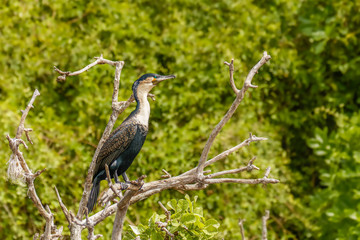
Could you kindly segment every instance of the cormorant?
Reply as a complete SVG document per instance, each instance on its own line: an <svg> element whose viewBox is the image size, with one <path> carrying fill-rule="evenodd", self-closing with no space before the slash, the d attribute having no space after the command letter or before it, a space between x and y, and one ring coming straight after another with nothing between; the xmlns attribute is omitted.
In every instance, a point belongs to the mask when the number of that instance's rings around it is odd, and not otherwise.
<svg viewBox="0 0 360 240"><path fill-rule="evenodd" d="M101 149L96 161L92 182L93 184L87 205L88 211L91 212L96 202L100 188L100 181L105 180L106 176L105 165L107 164L109 168L111 178L114 178L115 182L119 183L118 176L122 175L125 182L129 184L129 180L125 172L130 166L142 147L146 138L148 131L148 123L150 112L150 105L147 99L148 95L152 88L162 81L169 79L175 78L174 74L166 76L149 73L151 74L145 74L135 81L132 87L134 97L137 103L136 108L107 139ZM125 186L121 182L122 188Z"/></svg>

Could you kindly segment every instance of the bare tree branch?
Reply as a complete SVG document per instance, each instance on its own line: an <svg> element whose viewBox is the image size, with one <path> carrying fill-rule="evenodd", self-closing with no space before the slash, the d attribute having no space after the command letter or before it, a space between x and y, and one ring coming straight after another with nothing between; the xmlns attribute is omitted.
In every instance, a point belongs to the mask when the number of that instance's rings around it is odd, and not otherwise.
<svg viewBox="0 0 360 240"><path fill-rule="evenodd" d="M29 103L25 109L25 110L20 111L22 112L22 116L17 131L15 138L18 139L20 139L24 130L25 130L24 123L25 125L25 120L30 110L30 109L34 107L33 104L36 98L36 97L40 95L40 93L36 88L31 99Z"/></svg>
<svg viewBox="0 0 360 240"><path fill-rule="evenodd" d="M63 212L69 224L72 224L71 217L70 213L69 212L64 203L63 203L57 188L56 187L55 185L54 188L58 199L58 201Z"/></svg>
<svg viewBox="0 0 360 240"><path fill-rule="evenodd" d="M267 240L267 228L266 224L268 219L269 219L270 215L270 211L268 209L267 211L266 209L265 214L262 218L262 240Z"/></svg>
<svg viewBox="0 0 360 240"><path fill-rule="evenodd" d="M233 76L234 70L234 59L231 59L231 63L229 63L225 61L224 64L228 65L229 66L230 80L230 84L235 94L238 94L239 90L236 87Z"/></svg>
<svg viewBox="0 0 360 240"><path fill-rule="evenodd" d="M164 175L162 175L161 178L171 178L171 175L164 169L162 169L162 172L166 174Z"/></svg>
<svg viewBox="0 0 360 240"><path fill-rule="evenodd" d="M40 95L39 91L36 88L29 103L25 109L21 111L22 115L16 134L15 138L13 139L8 135L5 137L8 139L10 148L13 153L11 157L10 161L16 161L15 164L20 163L21 169L17 168L11 169L14 171L20 171L23 175L23 177L28 187L28 195L38 210L41 216L45 219L46 223L44 233L40 237L41 240L59 239L58 238L61 233L63 228L57 229L54 223L54 218L48 206L44 207L41 202L40 198L38 196L35 188L34 183L35 178L39 176L46 169L37 172L33 174L28 165L22 153L19 149L20 144L23 144L26 149L29 149L25 142L21 138L24 131L26 136L30 143L32 142L28 134L28 132L33 130L24 127L26 118L31 108L34 108L33 104L36 98L36 97ZM20 177L17 173L10 173L9 177L13 176ZM34 238L38 238L38 235L35 235ZM9 162L9 167L11 164Z"/></svg>
<svg viewBox="0 0 360 240"><path fill-rule="evenodd" d="M113 230L112 235L112 240L121 240L122 238L122 233L123 225L128 207L129 207L131 198L140 190L144 183L143 180L146 176L142 176L142 177L138 179L138 189L136 190L129 190L125 192L124 196L117 205L117 210L114 222Z"/></svg>
<svg viewBox="0 0 360 240"><path fill-rule="evenodd" d="M245 95L245 92L250 88L256 88L257 86L251 84L251 81L254 76L258 71L261 66L271 59L271 56L267 54L268 53L264 51L263 56L259 62L252 68L247 77L241 90L237 92L236 98L228 111L222 119L216 126L211 133L207 142L200 157L198 166L196 172L199 177L203 174L203 170L211 147L216 137L225 124L232 116L235 111L243 99Z"/></svg>
<svg viewBox="0 0 360 240"><path fill-rule="evenodd" d="M239 219L239 220L238 224L240 228L240 232L242 237L242 240L245 240L245 234L244 230L243 223L245 220L246 219Z"/></svg>
<svg viewBox="0 0 360 240"><path fill-rule="evenodd" d="M160 221L156 222L155 222L161 230L162 231L164 231L166 235L165 239L168 239L168 236L171 240L174 239L175 235L173 234L167 229L168 223L171 219L171 212L167 210L163 204L159 201L158 203L163 210L164 210L166 217L165 223Z"/></svg>
<svg viewBox="0 0 360 240"><path fill-rule="evenodd" d="M253 157L249 162L249 163L246 167L242 167L237 169L227 170L219 172L212 174L206 175L207 178L212 178L224 175L230 174L234 174L239 173L245 171L252 171L254 169L258 170L260 169L252 164L256 157Z"/></svg>
<svg viewBox="0 0 360 240"><path fill-rule="evenodd" d="M260 141L267 140L267 138L261 137L256 137L254 134L253 136L250 132L250 137L241 143L234 147L226 151L225 151L211 159L206 162L204 166L206 167L212 164L213 163L223 159L232 153L236 151L245 146L249 146L251 144L249 143Z"/></svg>

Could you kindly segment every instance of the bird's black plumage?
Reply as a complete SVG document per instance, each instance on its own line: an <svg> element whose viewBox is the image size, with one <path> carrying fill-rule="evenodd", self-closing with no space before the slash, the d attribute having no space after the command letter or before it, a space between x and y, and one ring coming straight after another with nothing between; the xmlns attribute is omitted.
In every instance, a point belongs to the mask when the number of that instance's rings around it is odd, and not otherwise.
<svg viewBox="0 0 360 240"><path fill-rule="evenodd" d="M125 181L128 181L127 177L125 173L130 166L137 155L140 151L145 141L148 130L148 120L150 112L150 107L147 101L147 95L149 92L158 82L175 77L174 75L165 76L154 74L145 74L135 81L132 88L137 105L136 108L112 134L108 138L103 145L97 158L93 176L93 184L87 206L89 212L91 212L96 202L100 188L100 182L106 179L105 165L108 165L111 177L116 179L114 180L118 183L118 176L122 175Z"/></svg>

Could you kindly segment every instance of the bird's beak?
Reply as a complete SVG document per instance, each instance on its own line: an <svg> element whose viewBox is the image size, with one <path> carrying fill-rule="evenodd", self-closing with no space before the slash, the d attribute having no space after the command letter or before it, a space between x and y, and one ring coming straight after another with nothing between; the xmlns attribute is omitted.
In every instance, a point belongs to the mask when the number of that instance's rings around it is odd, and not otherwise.
<svg viewBox="0 0 360 240"><path fill-rule="evenodd" d="M171 79L175 78L175 75L159 75L161 76L156 76L158 77L153 80L153 84L156 85L160 82L165 81L163 80Z"/></svg>

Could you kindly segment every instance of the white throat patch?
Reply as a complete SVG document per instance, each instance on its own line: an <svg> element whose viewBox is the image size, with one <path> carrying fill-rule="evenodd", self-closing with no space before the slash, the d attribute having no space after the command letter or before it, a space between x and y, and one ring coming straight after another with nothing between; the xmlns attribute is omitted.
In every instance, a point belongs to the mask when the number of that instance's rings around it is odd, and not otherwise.
<svg viewBox="0 0 360 240"><path fill-rule="evenodd" d="M138 95L139 105L139 111L135 117L136 121L143 125L148 126L148 124L150 113L150 105L147 99L148 92L152 89L139 89L137 95Z"/></svg>

